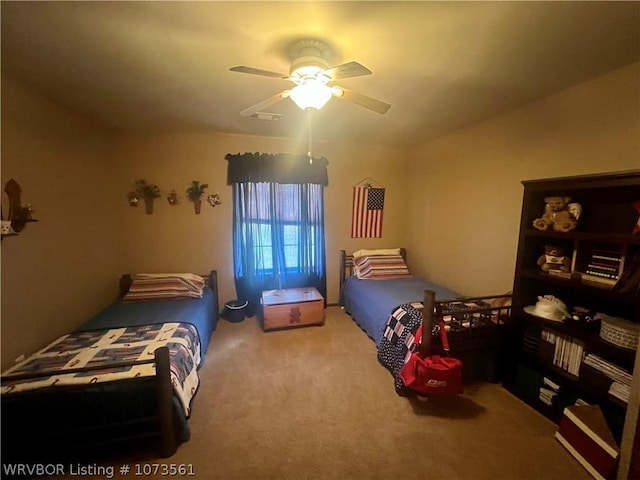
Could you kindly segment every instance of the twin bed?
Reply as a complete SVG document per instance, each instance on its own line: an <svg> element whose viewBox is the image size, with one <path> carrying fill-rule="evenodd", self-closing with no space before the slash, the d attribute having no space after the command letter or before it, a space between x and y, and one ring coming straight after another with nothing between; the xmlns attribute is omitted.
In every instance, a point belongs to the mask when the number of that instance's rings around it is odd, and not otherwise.
<svg viewBox="0 0 640 480"><path fill-rule="evenodd" d="M163 457L171 456L190 436L188 420L199 383L197 371L208 349L211 336L216 327L219 308L216 270L206 275L178 274L123 276L120 282L120 298L84 324L3 373L0 387L2 406L2 456L5 461L37 461L85 452L93 454L108 446L154 441ZM478 352L485 352L492 371L509 314L509 295L463 298L458 293L410 274L406 266L404 249L357 251L352 256L340 251L340 303L378 347L378 358L395 376L397 393L405 393L396 376L410 351L419 347L423 352L440 351L437 320L444 318L453 354L458 358L469 352L463 371L473 371L474 364L484 363ZM423 339L415 338L416 329L423 323Z"/></svg>
<svg viewBox="0 0 640 480"><path fill-rule="evenodd" d="M473 297L464 297L452 290L419 277L411 275L406 265L406 252L404 248L392 249L360 250L349 256L344 250L340 250L340 305L375 343L378 350L378 359L394 376L396 391L400 394L408 394L397 374L411 352L419 347L422 353L443 354L439 331L439 320L443 319L448 336L452 355L462 359L464 364L463 377L466 382L479 379L495 381L499 375L499 362L502 344L510 313L510 294ZM416 339L415 335L422 323L423 339Z"/></svg>
<svg viewBox="0 0 640 480"><path fill-rule="evenodd" d="M153 274L125 275L120 279L120 298L68 335L64 335L25 360L3 373L1 385L2 417L2 456L8 461L42 460L67 455L93 454L129 442L155 442L161 456L170 457L180 444L191 437L188 420L199 383L198 370L209 347L209 342L218 320L218 291L216 270L202 276L190 274Z"/></svg>

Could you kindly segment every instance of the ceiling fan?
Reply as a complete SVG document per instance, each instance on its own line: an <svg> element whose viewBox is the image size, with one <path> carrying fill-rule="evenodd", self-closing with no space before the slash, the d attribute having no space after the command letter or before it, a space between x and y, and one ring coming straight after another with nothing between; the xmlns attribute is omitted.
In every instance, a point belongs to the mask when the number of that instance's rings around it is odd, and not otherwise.
<svg viewBox="0 0 640 480"><path fill-rule="evenodd" d="M302 40L292 44L289 49L289 53L292 60L289 75L246 66L238 66L230 68L231 71L288 80L296 85L290 89L286 89L264 100L241 111L241 116L254 117L268 107L289 97L303 110L322 108L332 97L343 99L378 113L383 114L387 112L391 105L376 99L346 89L333 83L337 80L373 74L370 70L357 62L353 61L330 67L325 57L328 48L324 43L317 40Z"/></svg>

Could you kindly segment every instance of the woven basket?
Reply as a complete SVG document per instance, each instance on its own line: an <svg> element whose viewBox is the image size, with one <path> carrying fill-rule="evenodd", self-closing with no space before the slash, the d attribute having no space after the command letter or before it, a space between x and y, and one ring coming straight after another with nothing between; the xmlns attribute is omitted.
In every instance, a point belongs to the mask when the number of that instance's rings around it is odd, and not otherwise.
<svg viewBox="0 0 640 480"><path fill-rule="evenodd" d="M609 316L601 314L602 317L600 333L600 337L604 340L622 348L636 350L638 344L638 340L640 336L640 324L638 324L622 318Z"/></svg>

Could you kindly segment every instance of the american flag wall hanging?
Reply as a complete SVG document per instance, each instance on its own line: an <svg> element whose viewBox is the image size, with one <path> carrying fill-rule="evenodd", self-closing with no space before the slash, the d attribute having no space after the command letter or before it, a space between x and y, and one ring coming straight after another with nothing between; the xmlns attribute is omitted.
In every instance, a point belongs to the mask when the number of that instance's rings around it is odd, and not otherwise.
<svg viewBox="0 0 640 480"><path fill-rule="evenodd" d="M353 187L352 221L351 234L351 238L378 238L382 236L383 215L385 188L377 188L366 185Z"/></svg>

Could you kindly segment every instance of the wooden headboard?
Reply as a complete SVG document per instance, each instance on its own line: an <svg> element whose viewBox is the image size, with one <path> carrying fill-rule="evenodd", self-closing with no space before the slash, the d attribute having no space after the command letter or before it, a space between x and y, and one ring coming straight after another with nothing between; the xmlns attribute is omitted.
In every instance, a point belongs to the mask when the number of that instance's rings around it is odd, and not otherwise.
<svg viewBox="0 0 640 480"><path fill-rule="evenodd" d="M342 306L343 304L343 286L345 281L347 277L353 275L353 270L354 266L353 259L353 255L347 254L345 250L339 250L339 259L340 263L339 272L339 305ZM406 248L400 248L400 253L406 263Z"/></svg>

